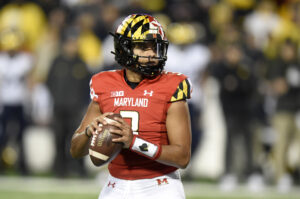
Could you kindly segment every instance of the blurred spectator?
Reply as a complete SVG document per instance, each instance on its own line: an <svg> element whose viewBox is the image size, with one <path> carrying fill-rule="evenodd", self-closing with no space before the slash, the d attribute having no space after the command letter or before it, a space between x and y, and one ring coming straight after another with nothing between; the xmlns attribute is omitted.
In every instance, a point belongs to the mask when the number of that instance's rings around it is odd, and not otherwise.
<svg viewBox="0 0 300 199"><path fill-rule="evenodd" d="M83 177L87 175L83 160L75 160L71 158L69 151L71 138L78 122L80 122L81 116L81 112L86 104L88 103L89 95L86 91L88 90L90 75L84 62L78 57L78 36L74 30L70 29L66 33L62 42L62 52L53 62L49 72L48 78L46 82L52 96L54 103L53 129L55 134L56 142L56 155L54 169L56 175L60 177L65 177L75 172Z"/></svg>
<svg viewBox="0 0 300 199"><path fill-rule="evenodd" d="M57 8L58 8L61 3L59 2L62 0L32 0L36 3L42 8L47 16L48 16L51 11Z"/></svg>
<svg viewBox="0 0 300 199"><path fill-rule="evenodd" d="M204 36L203 30L201 28L197 29L201 25L197 23L192 23L183 22L179 23L175 23L169 24L168 29L168 37L171 42L168 49L168 60L165 67L167 71L183 73L189 77L193 85L193 97L188 103L191 116L192 136L192 154L193 156L199 144L201 135L200 124L200 117L202 100L201 85L200 85L202 73L207 65L210 59L210 54L209 49L205 46L198 42L200 38L198 37Z"/></svg>
<svg viewBox="0 0 300 199"><path fill-rule="evenodd" d="M112 4L104 4L100 9L99 16L99 20L96 27L96 33L101 40L102 42L101 48L102 46L101 51L103 59L102 66L100 66L100 69L103 70L115 69L117 64L116 64L114 56L111 52L114 48L114 44L113 37L109 34L107 33L112 32L114 32L119 24L122 23L117 19L124 19L120 17L120 11L118 7Z"/></svg>
<svg viewBox="0 0 300 199"><path fill-rule="evenodd" d="M140 0L123 0L126 1L126 5L121 5L122 11L122 15L124 16L128 16L128 14L137 13L149 13L150 15L150 11L146 10L145 8L146 7L142 5L142 1ZM114 2L114 4L119 7L120 7L120 1L116 0Z"/></svg>
<svg viewBox="0 0 300 199"><path fill-rule="evenodd" d="M226 128L226 138L225 171L220 183L221 189L228 191L234 189L241 177L241 179L249 177L253 173L252 134L251 124L252 116L253 95L256 87L256 79L249 65L244 59L243 51L239 44L235 43L227 44L223 49L224 57L223 62L214 62L210 66L209 73L219 81L220 85L220 100L222 105ZM242 167L241 172L236 164L238 162ZM240 151L244 152L244 156L240 156ZM237 160L238 157L245 157L244 158ZM238 142L242 140L242 144ZM240 149L236 147L240 145Z"/></svg>
<svg viewBox="0 0 300 199"><path fill-rule="evenodd" d="M253 7L254 3L255 5L255 0L246 0L242 1L238 0L223 0L227 3L233 7L237 10L244 10L244 11L248 10Z"/></svg>
<svg viewBox="0 0 300 199"><path fill-rule="evenodd" d="M28 171L25 160L24 147L23 143L24 131L27 123L25 115L25 106L29 98L29 89L28 78L33 65L33 59L31 55L22 51L22 46L24 42L24 35L20 30L14 29L5 29L0 34L0 46L2 51L0 54L0 116L1 120L0 127L0 168L4 164L15 164L7 159L5 159L13 154L5 154L9 152L8 148L11 143L16 143L18 153L17 162L17 170L23 175L28 174Z"/></svg>
<svg viewBox="0 0 300 199"><path fill-rule="evenodd" d="M196 18L198 10L197 11L197 6L196 6L190 1L172 1L168 7L166 7L167 9L168 17L169 15L172 20L172 21L177 22L185 21L186 22L192 22Z"/></svg>
<svg viewBox="0 0 300 199"><path fill-rule="evenodd" d="M276 27L272 32L266 47L264 50L266 54L268 57L273 59L278 55L278 51L279 47L284 40L289 39L296 43L300 44L300 2L294 1L296 2L291 2L291 3L284 6L281 10L282 10L281 15L281 19Z"/></svg>
<svg viewBox="0 0 300 199"><path fill-rule="evenodd" d="M210 15L210 8L216 3L215 1L217 0L208 0L210 1L204 0L195 0L196 6L194 5L196 7L197 11L197 13L194 19L196 21L202 24L206 32L205 40L200 41L206 45L214 41L214 34L213 34L211 29L210 26L211 19L209 13Z"/></svg>
<svg viewBox="0 0 300 199"><path fill-rule="evenodd" d="M120 11L118 7L112 4L106 3L108 4L103 4L100 8L99 6L99 11L97 16L98 20L96 25L95 26L96 31L95 31L97 35L101 40L105 40L107 38L108 34L111 39L112 37L107 33L112 32L114 32L117 27L117 23L119 26L120 22L119 20L118 22L118 18L120 18ZM106 51L108 50L103 50Z"/></svg>
<svg viewBox="0 0 300 199"><path fill-rule="evenodd" d="M101 66L102 66L103 61L102 50L102 42L97 36L94 30L95 25L96 21L92 13L86 12L84 12L79 15L76 21L76 25L77 25L79 29L78 48L78 53L81 58L87 65L89 69L89 70L94 72L99 71Z"/></svg>
<svg viewBox="0 0 300 199"><path fill-rule="evenodd" d="M276 29L278 25L280 20L280 16L276 13L276 4L274 1L270 0L263 0L258 2L257 8L253 10L253 12L246 16L244 23L245 31L250 34L254 36L255 45L261 49L265 47L272 32Z"/></svg>
<svg viewBox="0 0 300 199"><path fill-rule="evenodd" d="M286 5L281 9L283 10L281 14L282 18L279 25L274 32L272 36L275 37L278 42L282 42L286 39L290 39L299 44L300 42L300 2L298 1L291 1L291 3L287 5Z"/></svg>
<svg viewBox="0 0 300 199"><path fill-rule="evenodd" d="M65 6L69 7L73 9L77 7L78 9L78 7L82 7L86 5L95 5L103 0L60 0L60 4L63 6Z"/></svg>
<svg viewBox="0 0 300 199"><path fill-rule="evenodd" d="M300 144L300 128L298 124L300 107L300 66L298 54L298 46L290 40L286 40L279 48L279 55L274 61L270 63L268 75L273 93L273 97L277 100L275 111L272 118L272 125L276 133L276 139L273 151L276 173L276 180L279 191L285 192L289 191L292 185L292 179L290 175L291 174L288 169L288 155L287 157L289 146L294 142Z"/></svg>
<svg viewBox="0 0 300 199"><path fill-rule="evenodd" d="M251 110L252 108L252 117L251 126L253 142L253 172L247 181L247 185L250 190L255 192L260 191L264 189L264 185L266 181L263 177L266 177L268 171L264 170L270 162L267 158L269 157L270 153L270 148L272 144L273 138L272 133L270 136L271 123L270 125L269 116L266 107L265 108L268 90L266 78L266 73L267 69L266 58L262 51L255 45L254 36L248 33L244 33L242 37L243 40L242 45L243 43L244 58L250 67L256 80L256 86L253 92Z"/></svg>
<svg viewBox="0 0 300 199"><path fill-rule="evenodd" d="M46 20L45 15L42 9L38 5L33 2L29 2L24 0L14 0L8 4L3 7L0 11L0 30L11 28L15 28L19 29L24 33L26 40L24 45L27 49L31 51L35 49L36 43L39 39L40 35L45 31Z"/></svg>
<svg viewBox="0 0 300 199"><path fill-rule="evenodd" d="M219 43L222 45L226 45L232 43L238 43L242 41L241 30L232 22L228 22L227 24L222 27L216 36L216 40L215 42Z"/></svg>
<svg viewBox="0 0 300 199"><path fill-rule="evenodd" d="M150 1L146 0L136 0L140 2L142 8L152 13L161 11L165 8L166 4L166 0L154 0Z"/></svg>
<svg viewBox="0 0 300 199"><path fill-rule="evenodd" d="M66 25L66 12L63 8L58 8L50 11L47 27L45 32L41 35L34 52L36 57L36 61L35 66L33 73L33 77L35 82L44 82L46 81L50 65L55 57L59 54L59 50L62 33Z"/></svg>
<svg viewBox="0 0 300 199"><path fill-rule="evenodd" d="M220 1L211 7L209 12L210 20L210 29L213 34L219 34L220 30L221 32L223 28L226 27L233 22L233 9L227 4L222 1Z"/></svg>

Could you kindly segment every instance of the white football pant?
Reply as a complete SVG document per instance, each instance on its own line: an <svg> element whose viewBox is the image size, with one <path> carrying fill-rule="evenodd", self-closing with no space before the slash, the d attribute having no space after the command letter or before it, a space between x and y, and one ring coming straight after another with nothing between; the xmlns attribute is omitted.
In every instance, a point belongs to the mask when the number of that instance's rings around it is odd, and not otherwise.
<svg viewBox="0 0 300 199"><path fill-rule="evenodd" d="M109 175L108 179L103 188L100 194L99 199L185 199L185 195L183 187L181 180L179 171L177 171L161 176L150 179L132 180L125 180L116 178Z"/></svg>

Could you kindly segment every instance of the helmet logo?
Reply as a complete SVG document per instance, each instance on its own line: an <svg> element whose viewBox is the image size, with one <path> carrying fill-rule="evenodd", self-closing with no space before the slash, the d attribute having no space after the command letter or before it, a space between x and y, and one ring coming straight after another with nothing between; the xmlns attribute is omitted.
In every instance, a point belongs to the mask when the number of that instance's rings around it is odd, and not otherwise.
<svg viewBox="0 0 300 199"><path fill-rule="evenodd" d="M161 35L161 38L164 39L165 39L165 35L162 27L156 20L154 20L150 22L150 29L149 33Z"/></svg>
<svg viewBox="0 0 300 199"><path fill-rule="evenodd" d="M135 14L136 15L131 15L125 18L119 26L116 32L120 34L133 39L134 40L141 40L146 39L147 35L150 34L155 34L160 35L161 38L165 40L165 35L163 29L161 25L156 19L149 15L145 15Z"/></svg>

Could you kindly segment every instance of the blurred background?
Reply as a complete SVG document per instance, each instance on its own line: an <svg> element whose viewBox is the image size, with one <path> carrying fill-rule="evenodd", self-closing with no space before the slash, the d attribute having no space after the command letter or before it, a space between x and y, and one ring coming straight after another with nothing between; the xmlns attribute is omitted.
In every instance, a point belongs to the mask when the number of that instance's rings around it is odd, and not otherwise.
<svg viewBox="0 0 300 199"><path fill-rule="evenodd" d="M193 84L193 97L189 102L192 124L192 159L188 168L181 171L188 198L202 198L198 195L213 196L218 193L228 193L243 194L235 198L244 198L253 192L252 198L272 198L261 194L280 194L287 198L299 198L300 168L300 1L295 0L51 0L0 0L0 182L2 189L2 194L28 182L23 179L40 179L37 184L43 185L44 179L49 179L43 187L53 186L59 189L61 180L72 184L70 180L95 180L100 186L107 174L106 168L95 168L87 157L81 160L73 160L70 156L69 151L71 136L79 124L89 102L89 81L92 75L101 71L120 68L113 59L113 38L108 34L115 30L125 16L134 13L147 13L153 15L162 24L170 42L165 70L183 73L188 76ZM4 194L3 198L10 196Z"/></svg>

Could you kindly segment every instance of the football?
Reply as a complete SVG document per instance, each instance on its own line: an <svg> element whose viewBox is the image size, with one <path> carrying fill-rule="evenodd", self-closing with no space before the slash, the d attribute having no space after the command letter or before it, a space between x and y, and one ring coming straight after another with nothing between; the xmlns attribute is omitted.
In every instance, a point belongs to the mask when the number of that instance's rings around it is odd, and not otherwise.
<svg viewBox="0 0 300 199"><path fill-rule="evenodd" d="M90 143L89 150L89 155L91 160L95 166L101 166L113 160L119 153L122 149L123 147L123 143L116 143L112 142L112 139L120 136L115 134L110 133L111 129L118 128L114 126L109 124L111 120L115 117L120 117L121 119L121 114L114 114L112 115L106 116L108 124L102 126L102 131L97 134L93 135Z"/></svg>

